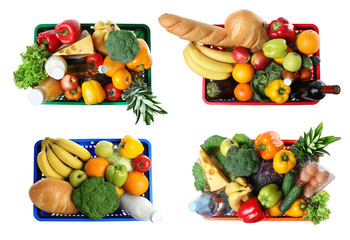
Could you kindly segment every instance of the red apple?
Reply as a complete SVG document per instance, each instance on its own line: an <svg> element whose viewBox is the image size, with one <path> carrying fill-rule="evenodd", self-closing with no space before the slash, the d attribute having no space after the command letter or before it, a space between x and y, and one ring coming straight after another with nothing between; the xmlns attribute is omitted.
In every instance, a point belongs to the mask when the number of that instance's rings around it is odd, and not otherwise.
<svg viewBox="0 0 350 240"><path fill-rule="evenodd" d="M238 63L245 63L249 62L250 58L250 52L245 48L240 46L233 49L232 54L234 60Z"/></svg>
<svg viewBox="0 0 350 240"><path fill-rule="evenodd" d="M251 59L251 63L256 70L262 70L266 68L269 64L271 62L271 58L266 57L263 52L263 50L260 50L252 55Z"/></svg>
<svg viewBox="0 0 350 240"><path fill-rule="evenodd" d="M64 75L60 82L62 89L64 89L66 91L72 91L78 87L78 80L76 76L72 74L67 74L65 75Z"/></svg>

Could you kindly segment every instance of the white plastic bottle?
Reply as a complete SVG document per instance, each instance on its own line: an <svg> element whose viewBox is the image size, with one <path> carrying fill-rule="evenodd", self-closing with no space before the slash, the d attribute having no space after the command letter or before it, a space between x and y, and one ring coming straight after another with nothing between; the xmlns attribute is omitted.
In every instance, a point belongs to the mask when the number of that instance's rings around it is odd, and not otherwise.
<svg viewBox="0 0 350 240"><path fill-rule="evenodd" d="M67 63L65 59L63 57L59 56L53 56L49 57L45 65L45 70L49 76L57 80L61 80L67 71Z"/></svg>
<svg viewBox="0 0 350 240"><path fill-rule="evenodd" d="M153 205L152 204L147 198L140 196L136 195L132 195L126 192L121 196L120 201L120 207L129 214L136 219L141 220L149 220L153 223L160 223L162 219L162 217L161 213L154 209Z"/></svg>

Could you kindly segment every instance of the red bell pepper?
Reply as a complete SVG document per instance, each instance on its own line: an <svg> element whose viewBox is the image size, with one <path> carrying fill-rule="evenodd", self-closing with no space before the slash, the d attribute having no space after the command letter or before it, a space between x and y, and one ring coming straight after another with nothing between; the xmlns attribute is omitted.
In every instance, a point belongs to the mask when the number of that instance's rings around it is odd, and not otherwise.
<svg viewBox="0 0 350 240"><path fill-rule="evenodd" d="M105 94L106 92L106 97L108 100L113 102L119 100L121 96L123 91L116 88L113 84L114 83L111 83L107 84L104 88Z"/></svg>
<svg viewBox="0 0 350 240"><path fill-rule="evenodd" d="M39 45L43 44L45 45L47 50L51 52L55 52L62 44L60 40L58 39L56 35L55 30L47 30L49 31L42 32L37 35L37 42Z"/></svg>
<svg viewBox="0 0 350 240"><path fill-rule="evenodd" d="M273 20L269 25L269 34L271 38L282 38L286 40L287 42L287 44L291 44L295 42L296 37L296 33L294 25L287 20L286 18L281 17L276 20Z"/></svg>
<svg viewBox="0 0 350 240"><path fill-rule="evenodd" d="M242 204L238 210L237 215L240 218L242 218L243 222L248 223L253 223L258 222L264 219L266 215L265 214L263 210L261 208L258 200L257 197L252 197Z"/></svg>
<svg viewBox="0 0 350 240"><path fill-rule="evenodd" d="M64 44L70 44L76 41L79 37L81 33L81 26L79 22L77 20L69 19L70 20L66 20L60 23L55 26L55 30L57 38Z"/></svg>

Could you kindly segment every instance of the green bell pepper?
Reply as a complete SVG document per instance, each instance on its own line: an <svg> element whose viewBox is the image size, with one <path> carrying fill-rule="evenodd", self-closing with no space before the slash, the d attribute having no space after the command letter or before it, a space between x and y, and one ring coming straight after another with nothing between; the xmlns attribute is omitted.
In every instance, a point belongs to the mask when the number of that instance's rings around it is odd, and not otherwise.
<svg viewBox="0 0 350 240"><path fill-rule="evenodd" d="M280 38L276 38L268 41L263 45L263 52L266 57L271 58L277 59L282 58L287 54L286 49L287 51L287 44L285 39Z"/></svg>
<svg viewBox="0 0 350 240"><path fill-rule="evenodd" d="M258 195L258 199L261 205L266 208L271 208L275 206L278 203L282 196L282 192L276 184L270 184L265 186L260 190L260 191Z"/></svg>
<svg viewBox="0 0 350 240"><path fill-rule="evenodd" d="M115 186L120 187L124 184L127 178L128 174L128 173L127 169L125 165L121 165L115 164L117 165L111 165L107 167L106 172L106 180L109 182L113 183Z"/></svg>

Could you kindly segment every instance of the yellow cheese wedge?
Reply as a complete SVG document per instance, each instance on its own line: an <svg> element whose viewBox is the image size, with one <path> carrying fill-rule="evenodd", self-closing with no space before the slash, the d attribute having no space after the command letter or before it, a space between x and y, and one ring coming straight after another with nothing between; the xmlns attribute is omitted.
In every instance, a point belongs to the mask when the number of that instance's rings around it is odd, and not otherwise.
<svg viewBox="0 0 350 240"><path fill-rule="evenodd" d="M207 181L210 188L210 191L217 191L222 189L225 188L229 181L226 176L222 171L223 170L219 169L214 161L205 151L201 149L200 152L200 165L202 166L204 175Z"/></svg>
<svg viewBox="0 0 350 240"><path fill-rule="evenodd" d="M94 47L91 35L85 30L84 30L77 41L69 45L64 45L59 48L53 55L65 57L66 57L86 56L94 53Z"/></svg>

